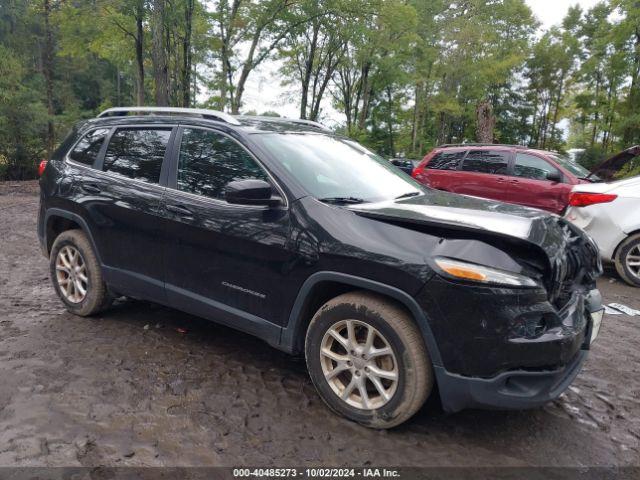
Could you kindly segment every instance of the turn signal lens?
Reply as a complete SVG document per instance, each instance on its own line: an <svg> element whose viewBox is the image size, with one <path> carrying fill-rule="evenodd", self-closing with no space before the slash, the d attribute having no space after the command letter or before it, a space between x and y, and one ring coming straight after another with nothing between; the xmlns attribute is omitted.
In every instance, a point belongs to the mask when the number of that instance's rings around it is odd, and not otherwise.
<svg viewBox="0 0 640 480"><path fill-rule="evenodd" d="M434 260L437 265L447 276L463 280L473 281L481 283L523 287L537 287L538 285L533 279L526 276L500 270L489 267L443 257L436 257Z"/></svg>
<svg viewBox="0 0 640 480"><path fill-rule="evenodd" d="M594 193L580 192L572 192L569 199L569 205L576 207L582 207L591 205L595 204L611 202L617 198L617 195L613 194Z"/></svg>
<svg viewBox="0 0 640 480"><path fill-rule="evenodd" d="M447 273L455 277L460 278L479 281L486 281L487 277L483 274L478 271L471 268L459 266L455 266L444 262L437 262L440 267Z"/></svg>

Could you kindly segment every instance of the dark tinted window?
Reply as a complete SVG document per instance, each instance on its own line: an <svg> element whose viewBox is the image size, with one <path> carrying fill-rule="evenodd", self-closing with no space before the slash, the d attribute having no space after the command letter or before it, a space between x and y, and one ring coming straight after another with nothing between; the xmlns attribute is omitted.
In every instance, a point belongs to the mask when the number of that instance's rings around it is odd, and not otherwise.
<svg viewBox="0 0 640 480"><path fill-rule="evenodd" d="M207 130L186 128L183 132L180 151L177 181L177 188L183 191L218 199L224 199L224 188L230 181L250 178L268 180L268 177L246 150L233 140L226 136Z"/></svg>
<svg viewBox="0 0 640 480"><path fill-rule="evenodd" d="M462 170L490 174L506 174L508 169L508 158L509 152L501 151L477 150L470 150L465 158L462 166Z"/></svg>
<svg viewBox="0 0 640 480"><path fill-rule="evenodd" d="M104 164L104 170L122 175L129 178L145 181L151 183L158 183L167 144L171 133L171 129L119 129L112 136L105 155Z"/></svg>
<svg viewBox="0 0 640 480"><path fill-rule="evenodd" d="M542 158L533 155L522 153L518 153L515 160L514 173L515 176L541 180L546 180L547 174L551 172L561 174L558 170Z"/></svg>
<svg viewBox="0 0 640 480"><path fill-rule="evenodd" d="M107 135L110 129L97 129L88 133L80 140L69 154L69 158L73 161L87 165L93 165L94 162Z"/></svg>
<svg viewBox="0 0 640 480"><path fill-rule="evenodd" d="M442 151L444 152L437 153L427 164L426 168L430 169L447 170L454 170L458 169L460 163L463 157L464 157L465 151L460 151L452 152Z"/></svg>

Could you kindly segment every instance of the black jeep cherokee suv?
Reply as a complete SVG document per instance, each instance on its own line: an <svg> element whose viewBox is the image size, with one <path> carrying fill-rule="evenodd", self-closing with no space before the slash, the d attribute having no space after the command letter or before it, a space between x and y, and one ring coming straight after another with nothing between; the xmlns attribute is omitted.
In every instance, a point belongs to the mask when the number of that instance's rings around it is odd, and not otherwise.
<svg viewBox="0 0 640 480"><path fill-rule="evenodd" d="M54 287L68 310L79 315L94 315L121 295L158 302L256 335L282 351L305 355L310 376L323 400L335 411L362 424L380 428L396 426L416 413L437 384L444 410L455 411L468 407L521 408L540 405L560 395L577 375L600 325L603 307L594 281L601 271L597 249L585 234L558 217L536 210L428 189L352 140L328 132L319 124L295 120L234 116L206 109L113 108L77 126L51 158L42 176L38 234L49 263Z"/></svg>

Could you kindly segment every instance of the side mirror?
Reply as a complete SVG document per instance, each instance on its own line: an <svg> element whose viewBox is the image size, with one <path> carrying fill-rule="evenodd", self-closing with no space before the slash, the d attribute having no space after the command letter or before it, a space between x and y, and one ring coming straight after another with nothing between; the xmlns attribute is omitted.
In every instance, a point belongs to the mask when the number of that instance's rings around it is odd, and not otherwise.
<svg viewBox="0 0 640 480"><path fill-rule="evenodd" d="M553 172L547 172L546 177L546 179L552 182L558 183L562 181L562 177L559 172L555 171L551 171Z"/></svg>
<svg viewBox="0 0 640 480"><path fill-rule="evenodd" d="M277 196L273 196L273 190L271 185L267 181L256 179L244 179L229 182L225 187L225 198L228 203L244 205L252 205L275 206L281 203L281 199Z"/></svg>

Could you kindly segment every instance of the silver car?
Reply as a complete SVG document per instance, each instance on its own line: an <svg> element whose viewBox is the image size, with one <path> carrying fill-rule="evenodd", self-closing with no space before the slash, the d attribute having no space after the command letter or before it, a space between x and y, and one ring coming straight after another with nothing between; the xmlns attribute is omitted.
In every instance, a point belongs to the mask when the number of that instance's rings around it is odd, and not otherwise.
<svg viewBox="0 0 640 480"><path fill-rule="evenodd" d="M640 287L640 176L622 180L606 183L583 184L575 186L570 197L570 205L565 214L566 218L584 230L594 239L598 246L603 260L613 262L620 276L628 283L633 286Z"/></svg>

